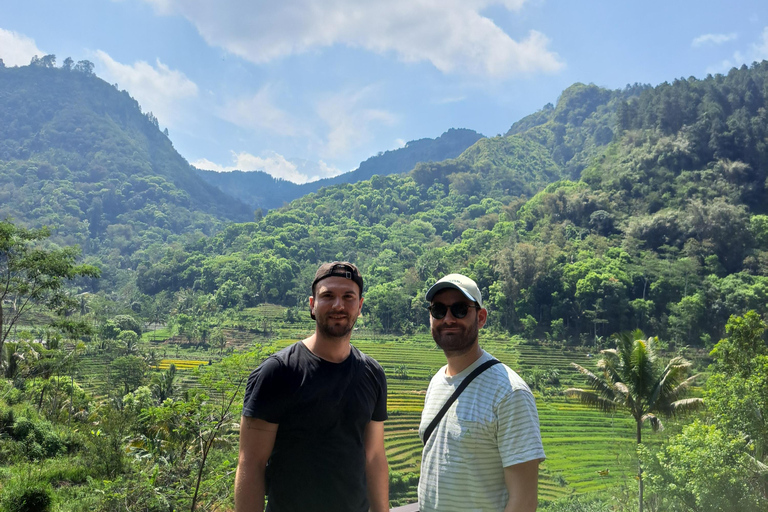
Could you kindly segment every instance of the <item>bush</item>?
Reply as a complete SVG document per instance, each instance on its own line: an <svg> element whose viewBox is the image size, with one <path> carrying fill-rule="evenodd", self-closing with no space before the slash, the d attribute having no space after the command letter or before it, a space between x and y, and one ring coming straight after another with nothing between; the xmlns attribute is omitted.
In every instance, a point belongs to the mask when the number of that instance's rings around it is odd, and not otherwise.
<svg viewBox="0 0 768 512"><path fill-rule="evenodd" d="M29 437L30 433L34 433L34 424L29 418L25 417L19 417L13 427L13 431L12 435L13 439L18 441L22 441Z"/></svg>
<svg viewBox="0 0 768 512"><path fill-rule="evenodd" d="M0 435L6 434L10 436L13 431L13 426L15 422L15 415L13 410L9 408L0 408Z"/></svg>
<svg viewBox="0 0 768 512"><path fill-rule="evenodd" d="M53 425L46 421L34 421L27 417L18 417L15 422L12 429L11 437L24 445L27 458L31 460L40 460L47 457L54 457L66 450L66 446L54 429Z"/></svg>
<svg viewBox="0 0 768 512"><path fill-rule="evenodd" d="M11 480L3 489L2 496L0 496L0 512L45 512L49 511L52 500L51 493L52 493L50 485L42 482L34 482L15 480Z"/></svg>

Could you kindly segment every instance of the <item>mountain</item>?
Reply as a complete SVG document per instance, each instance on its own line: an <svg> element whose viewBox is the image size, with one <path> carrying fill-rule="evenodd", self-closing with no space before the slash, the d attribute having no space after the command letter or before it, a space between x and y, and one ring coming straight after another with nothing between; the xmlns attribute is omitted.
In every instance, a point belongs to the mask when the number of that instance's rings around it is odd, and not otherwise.
<svg viewBox="0 0 768 512"><path fill-rule="evenodd" d="M679 346L710 347L723 336L728 317L751 309L768 316L768 61L703 79L687 78L653 87L636 85L616 92L578 83L564 91L557 103L515 123L505 136L479 140L455 159L420 163L407 175L374 176L368 180L322 188L264 216L258 223L232 224L214 236L168 254L155 264L140 267L137 284L145 293L190 288L209 295L223 307L251 306L263 300L297 307L304 304L315 267L324 260L345 259L356 262L366 277L366 310L374 326L401 334L411 332L427 322L421 299L428 285L441 275L459 271L475 278L488 301L490 328L521 334L527 339L540 338L601 346L610 334L640 328Z"/></svg>
<svg viewBox="0 0 768 512"><path fill-rule="evenodd" d="M0 215L30 226L48 225L55 229L55 240L80 244L88 254L100 254L114 266L131 268L135 257L154 244L169 242L180 236L211 234L226 222L252 219L252 210L201 179L190 165L176 152L166 134L159 130L157 119L150 113L143 113L138 103L129 95L95 76L85 60L74 67L54 68L50 59L31 66L8 68L0 67Z"/></svg>
<svg viewBox="0 0 768 512"><path fill-rule="evenodd" d="M356 170L331 178L327 178L304 184L297 184L276 178L262 171L236 171L224 173L205 170L198 170L199 175L207 182L218 187L226 193L248 204L254 209L259 208L266 210L277 208L297 198L316 191L321 188L343 183L353 183L369 179L374 175L387 175L408 172L418 163L444 160L457 157L466 149L484 137L473 130L452 128L435 139L426 138L408 142L404 147L380 153L362 162Z"/></svg>

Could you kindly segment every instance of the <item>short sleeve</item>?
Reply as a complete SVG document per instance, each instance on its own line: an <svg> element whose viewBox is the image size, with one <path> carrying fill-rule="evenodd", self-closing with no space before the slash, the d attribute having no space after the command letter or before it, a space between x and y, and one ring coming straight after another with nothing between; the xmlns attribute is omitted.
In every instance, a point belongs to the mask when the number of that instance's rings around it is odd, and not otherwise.
<svg viewBox="0 0 768 512"><path fill-rule="evenodd" d="M373 370L376 377L377 383L378 394L371 419L374 421L384 421L388 418L387 411L387 381L383 370L379 364L375 363Z"/></svg>
<svg viewBox="0 0 768 512"><path fill-rule="evenodd" d="M533 394L526 389L513 389L500 403L497 410L498 423L497 436L497 442L503 468L532 460L543 460L545 456L542 444L537 410Z"/></svg>
<svg viewBox="0 0 768 512"><path fill-rule="evenodd" d="M271 356L250 374L246 387L242 416L261 419L271 423L280 423L287 403L284 396L286 387L282 381L282 364L277 358Z"/></svg>

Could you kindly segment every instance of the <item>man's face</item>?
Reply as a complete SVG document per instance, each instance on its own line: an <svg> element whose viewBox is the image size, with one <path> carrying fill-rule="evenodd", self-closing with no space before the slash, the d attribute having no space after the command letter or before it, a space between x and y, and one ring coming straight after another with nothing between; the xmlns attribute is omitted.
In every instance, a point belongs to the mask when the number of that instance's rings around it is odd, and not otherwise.
<svg viewBox="0 0 768 512"><path fill-rule="evenodd" d="M350 333L361 311L363 302L358 285L353 281L342 277L332 276L319 281L315 287L315 295L309 298L310 308L316 319L317 330L325 336L333 338L342 338Z"/></svg>
<svg viewBox="0 0 768 512"><path fill-rule="evenodd" d="M430 313L430 324L433 337L438 346L447 353L453 353L458 355L468 352L478 340L479 329L483 327L487 317L487 310L470 307L466 316L460 319L455 318L450 310L450 305L461 302L473 307L475 303L466 298L463 293L455 289L446 289L436 294L431 304L442 303L449 308L445 317L436 320Z"/></svg>

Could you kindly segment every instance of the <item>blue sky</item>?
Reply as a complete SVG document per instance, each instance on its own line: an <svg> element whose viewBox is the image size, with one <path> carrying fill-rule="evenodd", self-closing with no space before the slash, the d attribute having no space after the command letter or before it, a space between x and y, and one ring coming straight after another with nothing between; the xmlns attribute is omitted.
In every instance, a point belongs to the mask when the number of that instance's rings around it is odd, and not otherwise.
<svg viewBox="0 0 768 512"><path fill-rule="evenodd" d="M563 89L576 82L591 83L613 89L637 82L655 85L678 78L727 72L732 67L768 58L768 2L762 0L735 1L676 0L638 2L555 0L216 0L11 0L0 2L0 56L7 66L27 65L33 55L56 54L59 66L66 57L94 62L96 75L130 93L146 110L154 113L180 153L197 167L218 170L261 170L298 183L350 171L375 153L401 147L406 141L439 135L450 128L470 128L489 136L504 133L514 122L556 100Z"/></svg>

